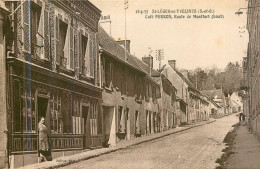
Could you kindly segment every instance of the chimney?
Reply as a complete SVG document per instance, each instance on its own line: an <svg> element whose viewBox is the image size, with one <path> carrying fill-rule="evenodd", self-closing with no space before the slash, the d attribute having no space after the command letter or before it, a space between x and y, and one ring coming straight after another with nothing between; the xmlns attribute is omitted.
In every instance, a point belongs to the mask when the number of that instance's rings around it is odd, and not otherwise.
<svg viewBox="0 0 260 169"><path fill-rule="evenodd" d="M176 60L168 60L168 64L169 64L171 68L175 70L176 68Z"/></svg>
<svg viewBox="0 0 260 169"><path fill-rule="evenodd" d="M181 70L181 72L188 80L188 70Z"/></svg>
<svg viewBox="0 0 260 169"><path fill-rule="evenodd" d="M153 68L153 57L152 56L148 56L146 57L145 55L143 58L142 56L142 61L146 64L152 68Z"/></svg>
<svg viewBox="0 0 260 169"><path fill-rule="evenodd" d="M126 40L126 49L130 54L130 40ZM118 44L124 47L125 47L125 40L122 40L118 39L117 42Z"/></svg>

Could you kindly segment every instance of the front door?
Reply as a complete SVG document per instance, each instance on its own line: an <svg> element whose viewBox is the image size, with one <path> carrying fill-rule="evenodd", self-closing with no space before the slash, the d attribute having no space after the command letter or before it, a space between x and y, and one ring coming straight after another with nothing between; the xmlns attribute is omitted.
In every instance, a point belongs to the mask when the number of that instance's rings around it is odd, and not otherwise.
<svg viewBox="0 0 260 169"><path fill-rule="evenodd" d="M50 136L51 126L51 121L49 109L49 101L48 96L38 96L37 99L37 104L38 118L38 122L39 122L41 117L44 117L45 119L45 126L46 126L48 131L48 135Z"/></svg>
<svg viewBox="0 0 260 169"><path fill-rule="evenodd" d="M83 125L84 129L83 144L84 149L85 148L90 148L91 142L91 140L90 135L91 137L90 128L90 123L89 110L89 106L84 106L83 104L82 109L82 116L84 120L84 127Z"/></svg>

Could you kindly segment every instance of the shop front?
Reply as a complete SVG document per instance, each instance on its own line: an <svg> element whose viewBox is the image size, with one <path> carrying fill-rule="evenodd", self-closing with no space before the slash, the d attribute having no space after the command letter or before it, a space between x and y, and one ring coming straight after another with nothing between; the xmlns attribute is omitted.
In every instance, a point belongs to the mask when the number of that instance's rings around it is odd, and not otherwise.
<svg viewBox="0 0 260 169"><path fill-rule="evenodd" d="M44 125L46 126L50 150L54 158L70 152L74 152L82 150L102 147L102 127L101 90L94 86L66 76L54 72L14 58L9 58L7 62L8 82L8 115L9 147L10 163L15 167L26 165L27 161L25 157L28 153L28 157L33 154L35 158L29 161L37 162L37 155L39 155L39 138L38 123L43 116L45 119Z"/></svg>

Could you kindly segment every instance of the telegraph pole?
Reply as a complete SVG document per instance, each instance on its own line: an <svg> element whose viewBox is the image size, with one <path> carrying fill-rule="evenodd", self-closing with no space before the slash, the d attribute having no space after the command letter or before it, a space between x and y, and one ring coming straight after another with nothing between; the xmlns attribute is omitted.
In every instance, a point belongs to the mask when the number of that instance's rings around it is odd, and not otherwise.
<svg viewBox="0 0 260 169"><path fill-rule="evenodd" d="M156 58L159 62L159 71L161 68L161 62L164 58L164 49L157 49L156 52Z"/></svg>

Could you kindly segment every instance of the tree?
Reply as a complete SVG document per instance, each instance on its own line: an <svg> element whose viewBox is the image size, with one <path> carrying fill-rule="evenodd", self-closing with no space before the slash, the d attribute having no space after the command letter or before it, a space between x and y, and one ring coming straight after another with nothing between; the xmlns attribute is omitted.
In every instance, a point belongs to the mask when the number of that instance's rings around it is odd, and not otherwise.
<svg viewBox="0 0 260 169"><path fill-rule="evenodd" d="M197 83L197 89L201 90L222 89L225 94L226 95L230 94L230 95L234 92L239 90L240 85L240 81L242 78L242 69L240 68L240 64L237 62L233 63L229 62L224 70L222 71L218 68L215 66L213 66L203 69L199 67L194 70L190 70L189 73L189 78L192 83L196 86Z"/></svg>

